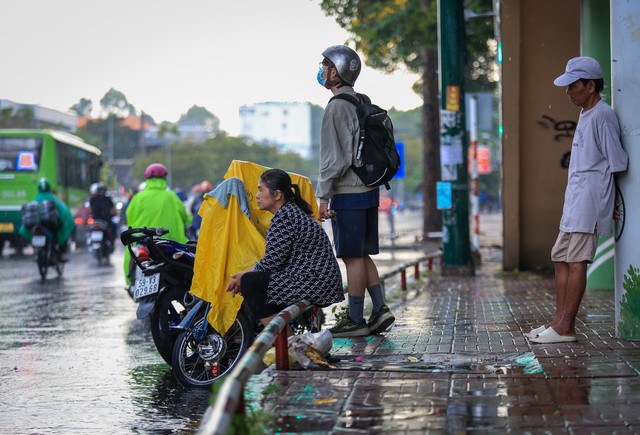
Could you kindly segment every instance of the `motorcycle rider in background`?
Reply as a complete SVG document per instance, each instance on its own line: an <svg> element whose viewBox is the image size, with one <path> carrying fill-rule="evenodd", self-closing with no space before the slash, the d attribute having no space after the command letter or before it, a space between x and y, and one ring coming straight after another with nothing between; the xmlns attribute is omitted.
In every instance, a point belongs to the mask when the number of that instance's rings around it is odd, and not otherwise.
<svg viewBox="0 0 640 435"><path fill-rule="evenodd" d="M50 200L55 202L59 217L61 221L61 226L56 235L62 261L68 261L68 240L75 228L75 221L68 207L52 192L50 182L45 178L41 178L38 183L38 193L33 200L39 202ZM32 231L28 230L22 225L18 233L25 239L30 242L33 236Z"/></svg>
<svg viewBox="0 0 640 435"><path fill-rule="evenodd" d="M108 234L108 237L111 243L112 252L115 247L114 240L117 229L115 224L112 219L116 214L116 209L112 199L107 194L106 186L102 183L97 183L95 195L91 196L90 201L90 211L91 215L94 219L98 219L107 222L110 230Z"/></svg>
<svg viewBox="0 0 640 435"><path fill-rule="evenodd" d="M167 228L170 232L162 237L182 243L187 243L185 230L191 221L191 217L188 213L183 203L174 191L167 189L166 179L168 172L166 167L159 163L152 163L145 169L145 188L133 196L127 207L126 216L128 225L133 228L145 227L158 227ZM129 251L125 249L124 271L129 285L128 271L129 267Z"/></svg>

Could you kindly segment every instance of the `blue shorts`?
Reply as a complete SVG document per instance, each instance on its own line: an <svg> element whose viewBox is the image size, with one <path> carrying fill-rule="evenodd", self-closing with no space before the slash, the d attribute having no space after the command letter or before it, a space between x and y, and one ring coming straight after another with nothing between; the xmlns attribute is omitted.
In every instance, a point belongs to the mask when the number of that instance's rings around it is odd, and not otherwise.
<svg viewBox="0 0 640 435"><path fill-rule="evenodd" d="M335 248L337 257L363 257L369 255L379 254L378 224L378 207L372 207L365 209L333 209L335 212L335 216L332 220L332 228Z"/></svg>

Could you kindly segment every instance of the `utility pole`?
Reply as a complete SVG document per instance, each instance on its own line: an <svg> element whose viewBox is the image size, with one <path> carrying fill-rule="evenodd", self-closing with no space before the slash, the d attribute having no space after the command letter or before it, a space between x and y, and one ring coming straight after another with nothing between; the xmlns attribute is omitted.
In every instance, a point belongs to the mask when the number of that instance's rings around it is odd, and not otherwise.
<svg viewBox="0 0 640 435"><path fill-rule="evenodd" d="M145 152L144 137L144 111L141 111L140 120L140 124L139 135L138 139L139 139L140 154L143 156L147 153Z"/></svg>
<svg viewBox="0 0 640 435"><path fill-rule="evenodd" d="M108 156L109 164L111 165L113 164L114 156L114 125L113 120L114 116L113 114L109 114L107 119L108 123Z"/></svg>
<svg viewBox="0 0 640 435"><path fill-rule="evenodd" d="M438 23L441 103L441 158L442 180L439 184L447 187L439 190L450 192L450 199L443 208L443 275L469 275L475 273L471 255L469 231L469 197L468 148L465 127L464 73L466 54L463 0L439 0L438 5Z"/></svg>

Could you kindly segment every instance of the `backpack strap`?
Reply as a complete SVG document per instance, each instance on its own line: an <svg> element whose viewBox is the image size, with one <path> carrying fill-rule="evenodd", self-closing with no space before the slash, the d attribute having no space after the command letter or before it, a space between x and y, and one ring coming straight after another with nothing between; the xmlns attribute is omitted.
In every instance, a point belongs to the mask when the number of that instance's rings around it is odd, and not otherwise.
<svg viewBox="0 0 640 435"><path fill-rule="evenodd" d="M357 107L361 104L361 102L359 98L352 95L350 94L343 93L335 95L328 101L330 102L336 99L339 99L344 100L349 102Z"/></svg>
<svg viewBox="0 0 640 435"><path fill-rule="evenodd" d="M358 106L362 103L371 104L370 98L365 94L356 93L357 98L350 94L342 93L333 96L329 101L330 102L336 99L340 99L348 101L353 104Z"/></svg>

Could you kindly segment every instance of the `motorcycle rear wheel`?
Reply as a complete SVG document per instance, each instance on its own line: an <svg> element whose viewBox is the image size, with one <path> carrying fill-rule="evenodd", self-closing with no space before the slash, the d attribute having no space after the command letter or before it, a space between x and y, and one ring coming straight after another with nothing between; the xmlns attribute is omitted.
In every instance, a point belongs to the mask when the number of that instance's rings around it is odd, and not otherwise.
<svg viewBox="0 0 640 435"><path fill-rule="evenodd" d="M196 321L194 327L180 334L174 347L172 363L172 371L179 382L183 385L189 387L208 388L218 379L228 374L237 364L254 340L254 329L249 317L244 311L240 310L232 326L223 337L208 324L204 340L196 340L197 329L206 319L202 317Z"/></svg>
<svg viewBox="0 0 640 435"><path fill-rule="evenodd" d="M169 287L162 291L161 295L149 317L152 337L158 351L167 364L171 365L174 345L178 336L178 333L170 329L170 325L178 325L182 319L187 308L184 298L189 289L177 286Z"/></svg>
<svg viewBox="0 0 640 435"><path fill-rule="evenodd" d="M39 272L42 280L45 281L49 265L49 261L46 247L39 249L36 253L36 260Z"/></svg>

